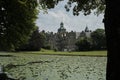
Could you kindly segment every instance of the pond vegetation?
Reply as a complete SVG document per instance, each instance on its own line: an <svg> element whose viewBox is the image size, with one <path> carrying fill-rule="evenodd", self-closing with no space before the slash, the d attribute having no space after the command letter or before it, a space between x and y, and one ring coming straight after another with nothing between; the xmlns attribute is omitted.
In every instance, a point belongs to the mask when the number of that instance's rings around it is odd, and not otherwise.
<svg viewBox="0 0 120 80"><path fill-rule="evenodd" d="M2 55L0 58L0 65L3 65L5 69L5 73L6 72L13 77L20 80L105 80L106 68L106 60L107 60L105 56L95 56L95 55L91 57L92 56L76 56L68 55L70 56L53 55L43 55L42 52L26 52L12 53L0 52L0 55ZM65 52L61 52L61 54L65 54ZM52 50L51 52L47 52L50 54L50 53L52 54ZM10 56L4 56L3 58L3 55L8 55ZM66 54L69 53L70 55L70 52L66 52ZM81 53L85 53L86 52L80 52L79 54ZM100 53L99 50L98 53ZM73 53L72 51L71 54ZM78 53L77 51L76 54ZM60 53L59 51L58 53ZM105 54L105 51L104 52Z"/></svg>

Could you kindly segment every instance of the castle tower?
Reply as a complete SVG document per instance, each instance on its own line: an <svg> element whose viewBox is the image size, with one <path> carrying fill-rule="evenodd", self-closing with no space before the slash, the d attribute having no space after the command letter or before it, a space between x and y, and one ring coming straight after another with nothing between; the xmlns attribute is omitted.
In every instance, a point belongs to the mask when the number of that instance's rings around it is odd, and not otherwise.
<svg viewBox="0 0 120 80"><path fill-rule="evenodd" d="M67 31L66 30L64 27L64 23L62 21L60 24L60 28L58 30L59 33L63 33Z"/></svg>

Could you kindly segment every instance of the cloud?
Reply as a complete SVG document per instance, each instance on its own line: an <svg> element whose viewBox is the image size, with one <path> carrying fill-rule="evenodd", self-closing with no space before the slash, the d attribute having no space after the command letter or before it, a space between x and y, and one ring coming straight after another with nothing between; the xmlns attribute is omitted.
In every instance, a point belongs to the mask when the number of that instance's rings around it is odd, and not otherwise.
<svg viewBox="0 0 120 80"><path fill-rule="evenodd" d="M57 18L61 17L55 12L50 11L49 13L48 11L49 16L56 18Z"/></svg>
<svg viewBox="0 0 120 80"><path fill-rule="evenodd" d="M49 11L48 13L49 17L53 18L60 21L69 21L71 19L69 15L65 13L65 11L58 10L56 11L52 12L54 11Z"/></svg>

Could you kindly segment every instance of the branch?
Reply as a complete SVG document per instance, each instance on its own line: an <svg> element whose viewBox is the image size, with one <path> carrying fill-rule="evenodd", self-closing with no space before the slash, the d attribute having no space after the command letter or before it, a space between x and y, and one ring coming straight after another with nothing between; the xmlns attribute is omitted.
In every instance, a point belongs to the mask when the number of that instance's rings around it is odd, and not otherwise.
<svg viewBox="0 0 120 80"><path fill-rule="evenodd" d="M18 0L18 2L20 2L22 4L26 4L28 0L23 0L25 1Z"/></svg>
<svg viewBox="0 0 120 80"><path fill-rule="evenodd" d="M105 4L105 0L101 0L102 3Z"/></svg>

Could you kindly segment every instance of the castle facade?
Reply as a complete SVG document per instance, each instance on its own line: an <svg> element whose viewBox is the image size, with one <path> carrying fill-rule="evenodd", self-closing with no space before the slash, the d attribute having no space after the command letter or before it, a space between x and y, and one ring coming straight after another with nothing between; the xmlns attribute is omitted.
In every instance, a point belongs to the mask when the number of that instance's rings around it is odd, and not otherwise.
<svg viewBox="0 0 120 80"><path fill-rule="evenodd" d="M90 37L90 34L91 32L88 28L87 26L84 31L80 32L76 32L72 31L71 32L67 32L64 26L64 23L62 22L60 23L60 27L57 32L58 33L48 32L44 33L46 32L42 32L45 34L46 38L46 44L50 45L51 49L55 49L59 51L75 51L77 47L75 45L76 41L81 37L83 36Z"/></svg>

